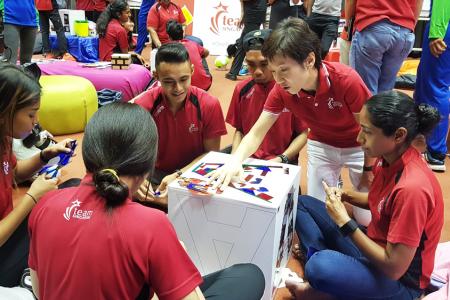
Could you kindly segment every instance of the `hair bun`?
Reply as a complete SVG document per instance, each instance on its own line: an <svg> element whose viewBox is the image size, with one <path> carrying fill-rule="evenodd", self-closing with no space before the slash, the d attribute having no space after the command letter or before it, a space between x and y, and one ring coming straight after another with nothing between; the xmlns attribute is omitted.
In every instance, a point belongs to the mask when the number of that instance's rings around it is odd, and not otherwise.
<svg viewBox="0 0 450 300"><path fill-rule="evenodd" d="M99 194L106 199L106 207L115 207L123 203L127 198L129 194L128 186L123 183L113 169L104 169L94 173L93 180L95 184L96 189Z"/></svg>
<svg viewBox="0 0 450 300"><path fill-rule="evenodd" d="M428 134L440 120L441 118L439 113L437 109L427 104L421 104L416 107L416 109L418 117L418 132L424 135Z"/></svg>

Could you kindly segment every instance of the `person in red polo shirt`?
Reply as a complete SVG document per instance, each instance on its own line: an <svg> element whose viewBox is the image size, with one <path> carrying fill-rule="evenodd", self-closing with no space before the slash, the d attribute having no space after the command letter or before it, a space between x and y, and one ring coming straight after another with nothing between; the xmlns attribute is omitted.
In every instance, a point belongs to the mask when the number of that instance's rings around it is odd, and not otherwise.
<svg viewBox="0 0 450 300"><path fill-rule="evenodd" d="M110 61L113 53L128 53L128 45L129 47L127 29L122 24L128 22L131 13L127 3L123 0L116 0L109 4L106 9L100 16L97 23L97 32L99 36L99 60L104 61Z"/></svg>
<svg viewBox="0 0 450 300"><path fill-rule="evenodd" d="M24 269L28 267L27 260L29 248L29 241L27 229L28 214L45 193L57 188L58 178L49 179L42 175L38 176L22 198L13 207L13 182L29 179L51 159L61 153L70 151L66 146L70 140L68 139L47 148L27 160L17 160L12 150L12 138L22 139L29 135L37 120L37 113L40 103L41 89L37 80L13 65L5 64L0 64L0 185L0 287L11 287L18 286Z"/></svg>
<svg viewBox="0 0 450 300"><path fill-rule="evenodd" d="M103 107L94 114L87 125L84 133L82 154L87 173L79 186L47 193L34 209L29 218L30 246L29 264L33 289L38 299L44 300L61 299L149 300L155 294L161 299L173 300L186 299L198 300L208 298L216 299L259 300L264 292L264 276L259 268L251 264L235 265L202 278L178 239L175 230L163 212L132 202L131 197L152 170L156 160L158 137L156 125L145 109L131 103L114 103Z"/></svg>
<svg viewBox="0 0 450 300"><path fill-rule="evenodd" d="M262 55L261 50L271 31L267 29L251 31L243 37L243 48L246 54L246 59L252 78L247 79L239 83L235 88L227 114L226 121L236 129L233 139L231 153L235 152L243 138L251 129L257 120L263 110L267 98L275 83L273 76L268 67L268 60ZM297 164L298 155L301 149L306 143L307 129L302 122L293 116L291 112L286 110L282 112L278 119L266 135L258 149L252 156L259 159L272 160L279 162L287 163L291 162Z"/></svg>
<svg viewBox="0 0 450 300"><path fill-rule="evenodd" d="M109 3L114 1L108 0L94 0L94 15L95 21L93 22L97 22L97 20L100 15L106 8Z"/></svg>
<svg viewBox="0 0 450 300"><path fill-rule="evenodd" d="M94 12L95 8L95 4L94 0L76 0L76 9L79 10L84 10L86 19L91 21L96 22L95 14Z"/></svg>
<svg viewBox="0 0 450 300"><path fill-rule="evenodd" d="M388 0L366 1L346 0L346 18L349 19L355 18L354 24L355 32L353 36L350 54L350 64L359 74L373 95L394 88L396 76L404 60L408 55L412 49L415 40L414 29L422 8L422 4L423 0Z"/></svg>
<svg viewBox="0 0 450 300"><path fill-rule="evenodd" d="M180 43L171 43L161 46L156 55L156 72L155 76L162 85L154 88L142 94L134 102L150 112L157 125L159 137L158 156L154 173L151 179L153 184L160 185L157 191L153 192L147 181L137 195L141 201L149 200L166 202L167 184L178 177L182 171L187 169L204 154L210 151L219 151L221 136L227 134L220 104L217 98L211 96L203 90L196 87L191 86L192 66L187 49ZM156 192L161 192L161 197L154 197Z"/></svg>
<svg viewBox="0 0 450 300"><path fill-rule="evenodd" d="M191 81L191 85L198 87L206 91L209 90L212 83L212 77L209 71L209 68L205 58L209 55L209 51L205 48L199 44L191 40L184 38L184 30L182 25L178 22L174 20L169 20L167 23L167 33L171 41L181 42L186 48L189 54L190 59L194 67L194 70Z"/></svg>
<svg viewBox="0 0 450 300"><path fill-rule="evenodd" d="M242 161L257 149L267 133L285 109L291 111L294 116L304 122L309 129L307 146L308 154L307 179L307 194L325 201L325 193L320 182L324 180L331 186L337 186L342 167L348 167L352 183L355 188L368 188L371 176L371 161L367 160L364 165L365 156L356 138L359 131L358 115L365 101L370 97L370 93L356 72L347 66L337 63L321 62L320 40L304 21L297 19L288 19L281 22L265 43L262 52L266 58L277 82L270 93L260 116L250 131L244 138L229 163L211 174L211 178L218 179L215 186L227 186L232 176L240 174ZM360 219L364 224L369 221Z"/></svg>
<svg viewBox="0 0 450 300"><path fill-rule="evenodd" d="M175 4L169 0L158 0L158 2L153 5L150 10L147 17L147 28L150 34L152 41L153 45L157 48L166 43L170 41L169 37L166 30L167 22L170 20L175 20L181 24L185 24L186 20L180 8Z"/></svg>
<svg viewBox="0 0 450 300"><path fill-rule="evenodd" d="M305 275L308 279L308 283L285 282L297 299L323 299L328 296L337 299L381 300L390 299L420 299L430 282L430 278L433 268L436 248L439 241L444 219L443 195L438 181L427 165L420 152L410 144L417 135L426 135L439 122L440 116L437 110L428 105L417 106L408 95L395 91L390 91L375 95L367 101L360 113L361 128L358 139L366 154L377 159L374 165L374 180L368 193L364 193L341 189L324 185L327 195L326 204L308 196L300 196L297 213L296 230L299 236L304 253L308 253L305 269ZM372 220L365 233L349 216L342 202L347 202L361 207L370 208Z"/></svg>

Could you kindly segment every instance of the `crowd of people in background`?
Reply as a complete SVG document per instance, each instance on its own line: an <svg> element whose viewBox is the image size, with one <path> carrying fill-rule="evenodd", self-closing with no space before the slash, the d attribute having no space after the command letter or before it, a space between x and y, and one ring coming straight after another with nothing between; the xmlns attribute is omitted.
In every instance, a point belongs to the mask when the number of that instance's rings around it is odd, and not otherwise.
<svg viewBox="0 0 450 300"><path fill-rule="evenodd" d="M37 122L41 91L38 79L20 66L31 62L38 26L42 34L44 56L50 56L49 21L53 24L59 42L53 57L60 58L69 50L58 10L65 6L62 0L0 0L1 29L4 35L3 61L0 65L0 232L0 287L18 286L25 268L29 268L34 296L40 299L148 299L155 294L162 299L260 299L264 291L264 276L258 267L249 263L235 265L202 277L184 249L167 217L168 186L210 151L220 151L232 154L223 166L207 175L213 187L223 191L234 178L243 174L242 162L249 157L289 164L299 164L299 152L305 147L307 154L307 191L298 198L296 230L299 240L295 252L305 269L305 283L285 282L295 299L417 299L425 295L433 268L434 256L444 222L443 193L433 171L445 171L450 93L450 55L447 46L450 41L450 5L444 0L432 0L431 17L426 26L414 97L393 90L397 72L415 44L414 30L422 9L422 0L307 0L296 3L291 0L240 0L242 14L238 26L242 28L230 68L224 77L237 81L244 61L250 75L235 86L228 112L224 115L218 99L208 93L213 81L206 59L210 55L201 38L186 34L186 20L179 5L169 0L143 0L137 20L131 20L130 5L124 0L76 0L76 8L84 11L88 20L96 23L100 60L109 62L114 53L141 53L146 46L157 49L153 77L158 83L128 103L113 103L99 109L88 123L83 138L82 155L87 175L69 187L43 174L36 178L17 205L13 206L13 181L28 178L54 157L70 151L70 138L53 145L26 160L17 160L12 150L12 138L25 139ZM337 37L340 18L345 20L340 63L325 60ZM71 216L62 217L69 206L86 212L85 222L66 222ZM226 149L220 149L221 137L227 134L225 121L234 128L232 144ZM411 145L417 137L426 137L427 149L423 154ZM342 168L348 169L352 187L339 187ZM264 29L268 6L271 11L268 28ZM134 22L137 22L138 41L133 41Z"/></svg>

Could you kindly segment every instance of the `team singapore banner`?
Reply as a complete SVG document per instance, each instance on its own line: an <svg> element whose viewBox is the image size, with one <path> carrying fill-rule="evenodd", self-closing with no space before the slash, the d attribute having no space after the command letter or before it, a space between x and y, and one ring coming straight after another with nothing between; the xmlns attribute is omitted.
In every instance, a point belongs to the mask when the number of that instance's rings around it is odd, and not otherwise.
<svg viewBox="0 0 450 300"><path fill-rule="evenodd" d="M226 55L226 49L229 44L233 44L240 35L242 30L238 25L241 14L240 0L195 0L194 5L194 12L193 35L203 39L204 47L208 49L212 55Z"/></svg>

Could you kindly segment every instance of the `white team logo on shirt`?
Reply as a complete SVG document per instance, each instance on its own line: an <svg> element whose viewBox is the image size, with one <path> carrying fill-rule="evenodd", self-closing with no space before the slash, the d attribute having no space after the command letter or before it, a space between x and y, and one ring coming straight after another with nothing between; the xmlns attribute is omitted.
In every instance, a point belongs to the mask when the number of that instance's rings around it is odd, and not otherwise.
<svg viewBox="0 0 450 300"><path fill-rule="evenodd" d="M3 169L4 175L8 175L9 173L9 162L3 162Z"/></svg>
<svg viewBox="0 0 450 300"><path fill-rule="evenodd" d="M90 219L94 211L90 210L81 210L76 208L79 207L82 202L81 203L78 199L74 201L73 201L71 206L67 207L64 214L63 213L64 218L68 221L72 218L74 218L84 220Z"/></svg>
<svg viewBox="0 0 450 300"><path fill-rule="evenodd" d="M342 108L343 106L341 102L334 100L335 99L331 97L331 98L328 99L328 105L329 109L333 109L337 107L338 108Z"/></svg>
<svg viewBox="0 0 450 300"><path fill-rule="evenodd" d="M199 130L198 126L197 128L196 125L193 123L191 123L188 130L189 130L190 133L198 132Z"/></svg>
<svg viewBox="0 0 450 300"><path fill-rule="evenodd" d="M155 117L159 115L165 108L164 104L163 106L162 104L156 111L154 114Z"/></svg>

